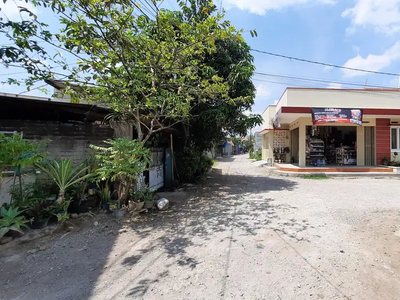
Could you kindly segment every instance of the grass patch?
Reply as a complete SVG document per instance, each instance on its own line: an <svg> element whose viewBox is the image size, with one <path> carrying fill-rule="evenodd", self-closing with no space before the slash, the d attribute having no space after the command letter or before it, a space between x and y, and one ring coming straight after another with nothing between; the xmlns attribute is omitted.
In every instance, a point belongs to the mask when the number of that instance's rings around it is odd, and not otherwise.
<svg viewBox="0 0 400 300"><path fill-rule="evenodd" d="M213 163L213 165L214 167L218 165L218 162L214 160Z"/></svg>
<svg viewBox="0 0 400 300"><path fill-rule="evenodd" d="M259 151L256 153L251 152L249 156L250 159L254 159L254 160L258 161L262 160L262 155L261 151Z"/></svg>
<svg viewBox="0 0 400 300"><path fill-rule="evenodd" d="M329 177L325 174L306 174L308 175L303 175L302 178L305 179L313 179L318 180L329 179Z"/></svg>

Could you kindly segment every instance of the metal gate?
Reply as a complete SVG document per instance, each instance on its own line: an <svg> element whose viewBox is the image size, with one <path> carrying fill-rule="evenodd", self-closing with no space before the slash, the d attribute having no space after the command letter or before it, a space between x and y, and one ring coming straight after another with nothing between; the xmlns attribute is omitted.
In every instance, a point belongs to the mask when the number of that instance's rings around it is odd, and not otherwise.
<svg viewBox="0 0 400 300"><path fill-rule="evenodd" d="M291 131L291 157L293 157L294 161L294 163L298 163L299 161L299 128L297 128Z"/></svg>
<svg viewBox="0 0 400 300"><path fill-rule="evenodd" d="M364 127L364 131L365 151L365 165L368 166L372 166L376 165L375 156L375 127Z"/></svg>
<svg viewBox="0 0 400 300"><path fill-rule="evenodd" d="M152 148L154 149L151 149L152 155L152 161L149 167L148 175L146 179L147 183L150 188L157 189L164 187L164 149L160 148L155 148L157 149Z"/></svg>

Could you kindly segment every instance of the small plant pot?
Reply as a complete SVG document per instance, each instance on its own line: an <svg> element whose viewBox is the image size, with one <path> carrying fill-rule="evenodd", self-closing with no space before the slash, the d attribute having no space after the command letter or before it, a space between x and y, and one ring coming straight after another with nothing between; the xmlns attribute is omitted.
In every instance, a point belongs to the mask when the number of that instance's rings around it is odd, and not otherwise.
<svg viewBox="0 0 400 300"><path fill-rule="evenodd" d="M56 215L52 215L49 219L47 226L48 225L54 224L58 222L58 219Z"/></svg>
<svg viewBox="0 0 400 300"><path fill-rule="evenodd" d="M149 209L153 207L154 205L154 201L145 201L144 204L144 208Z"/></svg>
<svg viewBox="0 0 400 300"><path fill-rule="evenodd" d="M134 211L136 208L136 203L132 201L129 201L128 207L128 211Z"/></svg>
<svg viewBox="0 0 400 300"><path fill-rule="evenodd" d="M79 201L72 201L69 205L68 209L68 213L72 214L73 213L79 213L80 211L79 212L80 208L80 204Z"/></svg>
<svg viewBox="0 0 400 300"><path fill-rule="evenodd" d="M104 210L109 211L110 210L110 206L109 203L101 203L101 208Z"/></svg>
<svg viewBox="0 0 400 300"><path fill-rule="evenodd" d="M30 223L28 223L28 226L32 229L41 229L47 226L50 218L45 218L43 219L35 219Z"/></svg>
<svg viewBox="0 0 400 300"><path fill-rule="evenodd" d="M126 209L124 208L115 210L112 211L115 218L120 219L118 218L123 218L126 212Z"/></svg>
<svg viewBox="0 0 400 300"><path fill-rule="evenodd" d="M87 201L86 200L82 200L79 206L79 213L85 213L89 211L87 204Z"/></svg>
<svg viewBox="0 0 400 300"><path fill-rule="evenodd" d="M91 208L98 207L99 203L99 202L96 196L94 195L91 195L87 196L87 198L86 203L88 208Z"/></svg>
<svg viewBox="0 0 400 300"><path fill-rule="evenodd" d="M139 211L143 209L145 202L136 202L135 205L136 203L135 211Z"/></svg>

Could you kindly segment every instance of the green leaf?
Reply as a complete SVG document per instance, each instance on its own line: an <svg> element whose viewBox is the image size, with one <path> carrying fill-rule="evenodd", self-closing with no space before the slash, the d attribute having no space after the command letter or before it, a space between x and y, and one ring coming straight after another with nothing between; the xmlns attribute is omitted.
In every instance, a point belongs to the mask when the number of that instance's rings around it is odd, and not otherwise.
<svg viewBox="0 0 400 300"><path fill-rule="evenodd" d="M7 233L11 230L10 229L9 227L3 227L1 228L0 226L0 238L1 238Z"/></svg>

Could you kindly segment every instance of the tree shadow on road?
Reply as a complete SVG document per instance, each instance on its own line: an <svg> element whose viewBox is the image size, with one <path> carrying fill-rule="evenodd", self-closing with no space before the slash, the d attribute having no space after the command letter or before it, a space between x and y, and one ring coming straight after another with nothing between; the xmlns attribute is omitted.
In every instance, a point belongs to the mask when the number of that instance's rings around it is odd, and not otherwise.
<svg viewBox="0 0 400 300"><path fill-rule="evenodd" d="M293 204L279 203L274 199L273 192L296 190L296 182L285 179L259 176L225 175L211 174L211 178L191 189L183 190L168 194L167 198L171 201L171 209L165 212L152 211L143 215L136 215L125 223L115 222L111 216L104 215L100 218L86 221L91 224L83 228L81 232L54 237L47 249L25 258L25 262L7 267L7 277L15 281L8 283L22 286L23 281L29 287L20 292L5 294L11 298L22 296L18 299L76 299L88 299L97 294L105 293L111 297L119 297L126 290L128 297L142 297L157 287L160 281L171 277L172 270L195 271L205 258L197 255L209 242L215 242L215 234L223 242L235 243L238 236L255 237L261 232L274 226L285 228L306 228L293 219L282 219L282 214L289 213L297 209ZM38 266L32 272L22 273L24 268L30 265ZM132 236L132 238L123 240L126 244L118 242L120 234ZM113 281L119 281L122 275L124 284L115 288ZM131 227L127 233L118 233L121 227ZM107 276L112 278L105 281L100 277L108 270ZM45 294L35 287L48 287ZM120 247L117 258L113 253L116 247ZM157 270L150 269L157 264ZM54 280L55 276L64 280ZM121 269L113 268L120 264ZM99 225L92 225L98 220ZM4 282L8 285L3 274ZM118 273L112 274L117 269ZM104 284L111 281L110 285Z"/></svg>
<svg viewBox="0 0 400 300"><path fill-rule="evenodd" d="M307 224L292 218L288 219L281 219L282 214L293 212L298 208L293 205L286 203L277 203L273 196L268 193L279 191L292 191L296 189L297 183L291 180L261 176L223 175L215 174L201 185L187 190L161 195L168 198L173 204L170 210L166 212L153 212L142 217L146 219L155 217L154 221L134 225L137 232L162 231L163 235L154 241L158 248L162 248L169 263L164 263L165 273L171 267L179 267L184 269L193 270L201 263L195 254L206 245L215 238L216 233L223 235L221 242L227 240L231 243L235 243L236 239L232 237L231 232L235 230L235 236L257 236L262 230L269 230L282 229L281 234L291 234L291 229L298 228L302 231L307 229ZM155 277L148 276L143 283L139 282L131 291L131 295L144 295L150 286L154 284Z"/></svg>

